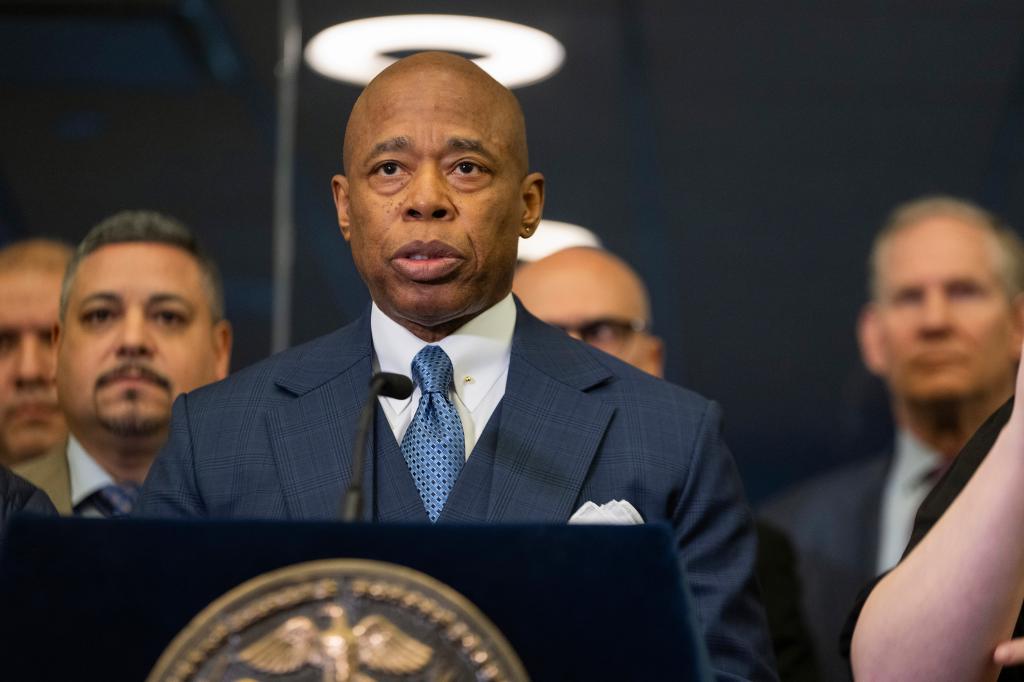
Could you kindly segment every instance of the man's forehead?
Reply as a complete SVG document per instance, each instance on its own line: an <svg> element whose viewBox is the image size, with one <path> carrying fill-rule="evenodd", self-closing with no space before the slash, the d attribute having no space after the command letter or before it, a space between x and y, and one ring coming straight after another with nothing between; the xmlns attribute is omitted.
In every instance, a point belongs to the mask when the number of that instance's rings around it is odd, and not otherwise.
<svg viewBox="0 0 1024 682"><path fill-rule="evenodd" d="M36 330L49 330L57 320L57 304L44 308L35 306L30 303L20 305L15 301L10 301L0 298L3 303L0 307L0 330L7 330L18 329L31 331Z"/></svg>
<svg viewBox="0 0 1024 682"><path fill-rule="evenodd" d="M0 320L16 310L20 316L28 311L39 316L55 316L58 302L61 279L60 274L38 271L26 271L21 273L11 272L0 274Z"/></svg>
<svg viewBox="0 0 1024 682"><path fill-rule="evenodd" d="M493 143L509 142L518 135L515 121L490 107L461 102L455 98L446 97L445 93L430 92L418 95L390 98L375 108L370 107L354 110L346 132L346 143L356 142L375 145L385 141L405 139L410 142L423 142L423 137L428 133L444 140L455 139L485 139Z"/></svg>
<svg viewBox="0 0 1024 682"><path fill-rule="evenodd" d="M551 294L551 289L560 290L570 295L565 297L583 301L593 310L604 308L611 312L633 316L644 316L646 307L643 283L639 278L624 262L605 251L586 247L566 249L525 268L521 275L536 282Z"/></svg>
<svg viewBox="0 0 1024 682"><path fill-rule="evenodd" d="M545 320L569 326L604 318L627 319L631 320L646 317L641 296L627 288L601 281L597 273L583 272L567 269L561 273L547 272L532 280L520 280L515 286L515 290L522 294L527 308Z"/></svg>
<svg viewBox="0 0 1024 682"><path fill-rule="evenodd" d="M111 243L101 246L94 251L83 257L78 267L78 272L91 271L99 275L118 277L120 273L133 272L172 271L181 273L184 279L198 270L198 265L192 255L179 246L160 242L149 242L140 241ZM182 267L185 263L190 265L186 268Z"/></svg>
<svg viewBox="0 0 1024 682"><path fill-rule="evenodd" d="M345 133L346 161L357 162L366 151L389 139L405 137L421 144L427 131L446 140L452 138L477 139L497 148L507 148L516 153L525 153L525 134L521 111L513 94L470 63L451 56L441 55L438 63L428 57L415 62L413 57L395 65L393 72L384 72L365 89L354 106Z"/></svg>
<svg viewBox="0 0 1024 682"><path fill-rule="evenodd" d="M167 244L148 242L130 242L102 246L82 260L73 280L71 294L73 298L81 299L99 292L136 298L148 298L155 295L173 294L189 296L201 294L202 280L199 265L191 255L179 247Z"/></svg>
<svg viewBox="0 0 1024 682"><path fill-rule="evenodd" d="M907 270L917 273L939 273L952 270L996 270L999 246L994 236L983 228L954 219L937 218L907 226L891 236L881 250L881 269L892 278Z"/></svg>
<svg viewBox="0 0 1024 682"><path fill-rule="evenodd" d="M911 288L941 287L956 283L969 282L992 285L999 284L999 272L995 259L987 254L979 254L974 258L958 258L939 260L917 259L882 259L879 270L879 279L882 289L889 291Z"/></svg>
<svg viewBox="0 0 1024 682"><path fill-rule="evenodd" d="M0 272L0 290L9 290L15 288L26 290L34 290L54 284L59 286L63 276L63 272L30 268L25 268Z"/></svg>
<svg viewBox="0 0 1024 682"><path fill-rule="evenodd" d="M33 305L30 300L21 305L16 301L0 298L0 330L22 329L27 330L49 330L57 320L57 307L56 303L45 308Z"/></svg>
<svg viewBox="0 0 1024 682"><path fill-rule="evenodd" d="M366 155L367 160L386 154L448 152L457 153L470 152L482 155L494 161L500 153L507 151L508 145L499 140L476 137L471 132L464 134L415 136L411 135L398 135L382 138L375 142L370 142Z"/></svg>

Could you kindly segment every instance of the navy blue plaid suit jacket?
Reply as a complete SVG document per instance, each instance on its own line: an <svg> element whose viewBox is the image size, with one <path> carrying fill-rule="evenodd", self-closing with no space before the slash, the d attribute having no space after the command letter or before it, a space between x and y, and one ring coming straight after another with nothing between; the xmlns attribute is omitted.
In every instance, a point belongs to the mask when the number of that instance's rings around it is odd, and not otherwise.
<svg viewBox="0 0 1024 682"><path fill-rule="evenodd" d="M646 374L545 325L519 306L505 394L497 411L497 445L488 476L460 477L439 522L519 522L564 523L586 501L628 500L648 522L665 522L673 527L681 564L694 598L697 612L719 680L774 679L769 640L754 581L755 541L751 519L731 456L720 437L720 408L700 396ZM150 472L138 508L138 515L294 519L335 519L350 473L354 432L372 370L372 348L368 313L345 328L262 361L224 380L181 397L175 403L169 441ZM427 520L420 502L417 513L407 520ZM464 478L479 490L459 490ZM410 476L407 495L417 496Z"/></svg>

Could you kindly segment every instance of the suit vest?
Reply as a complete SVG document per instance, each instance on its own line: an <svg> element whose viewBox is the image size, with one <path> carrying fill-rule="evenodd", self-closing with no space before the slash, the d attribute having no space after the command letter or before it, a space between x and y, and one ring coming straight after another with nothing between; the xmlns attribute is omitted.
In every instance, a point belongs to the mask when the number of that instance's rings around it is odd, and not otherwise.
<svg viewBox="0 0 1024 682"><path fill-rule="evenodd" d="M367 468L372 478L372 497L369 502L374 522L429 523L425 508L402 452L382 408L378 403L372 447L375 459ZM486 520L488 510L501 415L501 402L499 402L464 465L437 522L482 522Z"/></svg>

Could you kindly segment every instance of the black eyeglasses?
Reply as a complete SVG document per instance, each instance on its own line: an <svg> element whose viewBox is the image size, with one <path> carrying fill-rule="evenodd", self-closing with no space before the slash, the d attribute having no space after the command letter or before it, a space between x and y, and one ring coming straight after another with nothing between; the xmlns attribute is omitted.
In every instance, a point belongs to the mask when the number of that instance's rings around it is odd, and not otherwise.
<svg viewBox="0 0 1024 682"><path fill-rule="evenodd" d="M614 350L623 347L634 334L647 331L648 324L641 320L629 320L617 318L602 318L585 321L573 326L556 325L568 334L578 337L586 343L605 350Z"/></svg>

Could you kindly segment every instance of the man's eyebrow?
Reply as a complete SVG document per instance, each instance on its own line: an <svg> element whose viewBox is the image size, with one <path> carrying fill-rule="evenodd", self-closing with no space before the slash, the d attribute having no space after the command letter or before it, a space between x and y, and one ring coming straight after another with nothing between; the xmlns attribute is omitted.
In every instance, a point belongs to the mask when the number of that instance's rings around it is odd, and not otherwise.
<svg viewBox="0 0 1024 682"><path fill-rule="evenodd" d="M81 303L83 305L96 301L121 304L122 299L118 294L110 292L98 292L84 297Z"/></svg>
<svg viewBox="0 0 1024 682"><path fill-rule="evenodd" d="M448 139L447 146L450 150L476 152L492 160L496 157L486 148L482 141L472 138L454 137ZM380 155L412 148L412 143L408 137L399 136L376 143L366 158L372 159Z"/></svg>
<svg viewBox="0 0 1024 682"><path fill-rule="evenodd" d="M147 299L147 305L157 305L165 303L177 303L183 305L191 311L195 307L189 299L181 295L173 293L158 293L151 296Z"/></svg>
<svg viewBox="0 0 1024 682"><path fill-rule="evenodd" d="M368 156L372 158L380 154L398 151L405 149L411 146L411 142L407 137L399 136L382 141L375 145Z"/></svg>
<svg viewBox="0 0 1024 682"><path fill-rule="evenodd" d="M448 147L454 150L476 152L493 159L494 157L487 149L480 140L469 138L450 138L448 141Z"/></svg>

